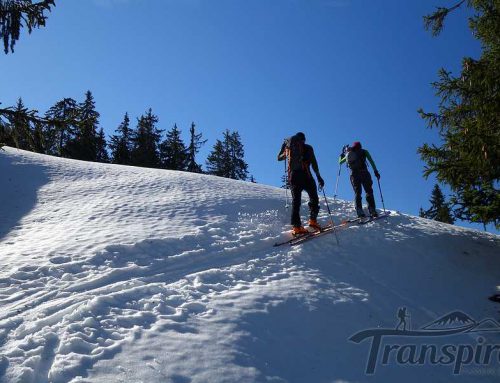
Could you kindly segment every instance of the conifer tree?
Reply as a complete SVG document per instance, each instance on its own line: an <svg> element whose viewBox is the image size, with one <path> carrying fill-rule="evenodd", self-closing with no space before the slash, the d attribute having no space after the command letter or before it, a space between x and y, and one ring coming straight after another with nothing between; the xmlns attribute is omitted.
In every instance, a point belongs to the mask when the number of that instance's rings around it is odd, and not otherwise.
<svg viewBox="0 0 500 383"><path fill-rule="evenodd" d="M107 149L107 144L106 139L103 128L101 127L97 136L96 141L96 161L98 162L109 163L110 161L109 155Z"/></svg>
<svg viewBox="0 0 500 383"><path fill-rule="evenodd" d="M85 95L85 100L78 105L78 112L79 122L75 136L67 145L69 156L72 158L88 161L97 161L97 132L100 114L95 109L95 102L91 92L87 91Z"/></svg>
<svg viewBox="0 0 500 383"><path fill-rule="evenodd" d="M132 144L132 135L133 133L130 127L130 120L127 112L122 122L116 130L116 134L112 136L109 146L111 150L111 163L117 164L130 165L132 162L131 158Z"/></svg>
<svg viewBox="0 0 500 383"><path fill-rule="evenodd" d="M21 98L19 98L14 111L15 113L11 119L10 122L11 127L10 132L10 140L7 141L7 145L15 146L20 149L29 150L34 150L33 133L31 129L29 120L26 118L25 113L26 109Z"/></svg>
<svg viewBox="0 0 500 383"><path fill-rule="evenodd" d="M481 56L478 60L468 57L463 59L461 73L457 76L443 69L439 73L439 81L432 83L440 100L437 112L429 113L419 110L421 115L427 122L429 127L438 129L442 145L431 145L425 144L419 148L419 152L426 165L424 176L435 173L438 181L449 185L453 194L451 200L455 218L474 222L493 223L500 228L500 114L498 110L500 102L500 3L496 0L463 0L449 8L441 7L431 15L425 17L426 29L432 29L433 35L438 35L443 27L443 23L447 15L465 5L474 10L475 15L469 19L469 26L475 38L480 39L482 50Z"/></svg>
<svg viewBox="0 0 500 383"><path fill-rule="evenodd" d="M160 144L160 155L162 167L166 169L175 170L185 170L187 166L187 150L185 145L181 138L181 131L178 129L176 124L174 124L174 127L166 133L166 137L164 141Z"/></svg>
<svg viewBox="0 0 500 383"><path fill-rule="evenodd" d="M229 134L229 138L230 160L231 168L230 178L238 180L246 180L248 177L248 166L244 159L244 149L239 132L235 131ZM227 130L226 133L230 133Z"/></svg>
<svg viewBox="0 0 500 383"><path fill-rule="evenodd" d="M454 223L450 209L449 203L446 203L445 198L438 184L436 184L433 189L430 201L431 207L427 210L420 209L420 216L426 218L435 220L441 222L452 224Z"/></svg>
<svg viewBox="0 0 500 383"><path fill-rule="evenodd" d="M240 136L236 131L232 133L228 130L226 130L223 135L224 137L223 141L217 140L212 151L208 157L206 162L207 166L207 173L215 175L240 180L246 180L248 176L248 166L244 160L244 151Z"/></svg>
<svg viewBox="0 0 500 383"><path fill-rule="evenodd" d="M198 173L202 173L202 167L196 161L196 157L201 147L205 144L207 140L202 140L202 133L196 134L195 131L195 125L193 121L190 130L190 143L187 149L187 166L186 170L190 172Z"/></svg>
<svg viewBox="0 0 500 383"><path fill-rule="evenodd" d="M9 49L13 54L16 41L19 40L21 27L27 27L29 34L35 28L39 28L45 26L46 20L45 11L51 11L51 7L56 5L54 0L45 0L34 3L30 0L0 0L0 37L3 41L5 54L9 53Z"/></svg>
<svg viewBox="0 0 500 383"><path fill-rule="evenodd" d="M133 135L132 140L133 145L132 154L132 164L138 166L156 168L160 167L160 162L159 147L162 131L155 126L158 122L158 117L152 113L152 109L150 108L147 113L139 118L137 128Z"/></svg>
<svg viewBox="0 0 500 383"><path fill-rule="evenodd" d="M227 150L224 147L223 142L217 139L214 145L212 150L208 156L206 162L207 173L213 175L224 177L229 177L229 158Z"/></svg>
<svg viewBox="0 0 500 383"><path fill-rule="evenodd" d="M33 144L32 150L38 153L47 154L46 151L46 144L44 135L44 131L46 124L39 121L35 121L34 123L33 121L33 136L32 134L33 141L32 146Z"/></svg>
<svg viewBox="0 0 500 383"><path fill-rule="evenodd" d="M73 98L65 98L53 105L45 114L45 118L49 121L45 124L43 136L44 135L46 154L55 155L62 157L68 157L69 154L67 148L68 142L75 139L76 130L77 128L79 111L77 103Z"/></svg>

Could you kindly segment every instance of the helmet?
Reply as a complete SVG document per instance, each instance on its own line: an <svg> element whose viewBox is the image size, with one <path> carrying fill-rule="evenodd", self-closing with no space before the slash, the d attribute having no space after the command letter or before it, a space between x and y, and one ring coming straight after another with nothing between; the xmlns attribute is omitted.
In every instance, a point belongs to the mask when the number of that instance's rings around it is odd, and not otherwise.
<svg viewBox="0 0 500 383"><path fill-rule="evenodd" d="M302 132L298 132L295 136L299 139L305 141L306 141L305 134Z"/></svg>
<svg viewBox="0 0 500 383"><path fill-rule="evenodd" d="M351 145L352 150L357 150L362 148L362 146L360 142L359 141L355 141L354 143L353 141L352 147Z"/></svg>

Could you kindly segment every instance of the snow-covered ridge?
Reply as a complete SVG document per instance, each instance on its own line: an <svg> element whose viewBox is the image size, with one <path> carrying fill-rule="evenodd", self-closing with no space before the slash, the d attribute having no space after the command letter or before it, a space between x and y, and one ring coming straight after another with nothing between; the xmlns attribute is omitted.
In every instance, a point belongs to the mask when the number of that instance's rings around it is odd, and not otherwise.
<svg viewBox="0 0 500 383"><path fill-rule="evenodd" d="M0 239L0 382L223 382L288 381L292 382L365 381L366 347L347 342L350 335L360 330L380 326L394 327L396 308L407 305L415 322L428 323L455 308L474 316L498 318L496 305L487 300L500 280L499 240L497 236L395 213L388 221L351 227L339 232L340 248L329 234L297 247L272 248L273 243L286 237L288 214L284 208L284 191L278 188L198 174L75 161L6 148L0 154L1 194ZM449 369L417 369L406 377L407 369L393 365L378 372L380 381L419 381L433 376L445 382L450 376ZM342 200L331 205L336 221L352 215L352 204ZM320 219L328 220L323 208Z"/></svg>

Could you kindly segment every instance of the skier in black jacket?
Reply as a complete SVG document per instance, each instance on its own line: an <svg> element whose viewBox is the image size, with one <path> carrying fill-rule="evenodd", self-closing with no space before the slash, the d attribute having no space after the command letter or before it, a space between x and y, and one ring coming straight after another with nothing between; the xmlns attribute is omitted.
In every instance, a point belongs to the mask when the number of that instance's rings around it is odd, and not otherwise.
<svg viewBox="0 0 500 383"><path fill-rule="evenodd" d="M371 216L375 217L379 216L376 210L374 195L372 186L373 182L370 174L368 170L366 161L368 160L370 163L377 179L380 179L380 174L368 150L363 149L360 142L355 142L347 149L347 153L341 153L339 160L339 164L346 162L351 172L350 179L355 195L356 212L358 217L364 217L366 216L362 207L362 188L364 188L366 195L366 200L368 204L368 209Z"/></svg>
<svg viewBox="0 0 500 383"><path fill-rule="evenodd" d="M317 217L319 210L319 200L316 183L311 173L310 166L313 169L316 175L320 188L324 188L324 181L320 175L317 161L312 146L305 144L306 139L304 133L300 132L284 141L278 156L278 161L282 161L288 158L288 183L289 181L292 197L292 206L291 223L293 227L292 234L296 235L301 234L308 233L308 230L303 227L301 223L300 212L302 193L303 189L308 193L309 199L308 205L310 212L309 226L317 230L321 229L317 222Z"/></svg>

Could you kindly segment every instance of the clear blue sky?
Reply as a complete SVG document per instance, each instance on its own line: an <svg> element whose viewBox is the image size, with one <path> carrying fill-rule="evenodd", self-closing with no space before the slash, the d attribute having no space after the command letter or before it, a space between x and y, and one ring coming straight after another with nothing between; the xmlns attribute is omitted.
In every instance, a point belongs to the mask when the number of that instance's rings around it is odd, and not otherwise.
<svg viewBox="0 0 500 383"><path fill-rule="evenodd" d="M193 120L208 142L198 157L201 163L225 129L237 130L242 136L250 173L261 183L279 186L284 164L275 160L283 138L300 131L305 132L308 141L315 149L328 195L333 195L337 170L337 156L343 144L359 140L369 149L379 169L386 207L417 215L420 206L427 207L433 182L422 179L423 165L415 151L422 143L437 141L437 133L426 128L416 111L420 106L429 111L436 109L437 100L429 83L437 79L438 68L444 67L457 73L463 56L479 57L480 49L467 26L465 9L451 15L441 36L434 39L423 27L422 16L441 6L448 6L455 2L447 0L155 0L60 0L48 19L47 27L21 37L14 54L3 55L0 62L0 100L4 106L14 105L19 96L28 107L44 111L65 96L82 101L86 90L93 91L104 131L111 136L127 111L133 120L151 107L160 119L159 127L168 130L177 122L187 142L189 125ZM344 199L353 199L345 167L337 194Z"/></svg>

